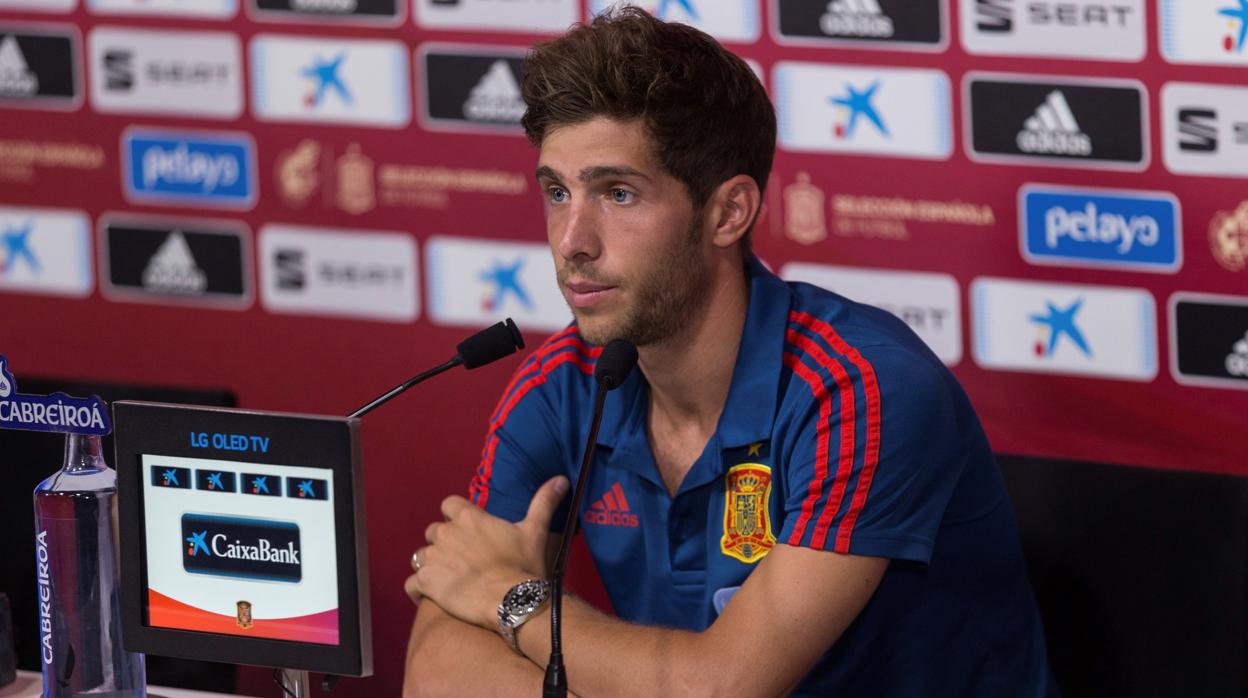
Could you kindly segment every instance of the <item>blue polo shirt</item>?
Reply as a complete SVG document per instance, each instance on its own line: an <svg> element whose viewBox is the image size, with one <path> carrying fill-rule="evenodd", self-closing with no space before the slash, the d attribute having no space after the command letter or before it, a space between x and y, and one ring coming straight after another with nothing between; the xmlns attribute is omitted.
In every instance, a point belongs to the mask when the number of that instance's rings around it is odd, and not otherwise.
<svg viewBox="0 0 1248 698"><path fill-rule="evenodd" d="M1000 474L970 402L946 366L901 322L890 314L807 284L783 282L752 258L748 312L730 388L717 430L672 497L664 487L647 440L648 385L639 370L608 397L580 519L584 535L615 611L623 620L700 631L710 626L756 565L778 544L891 559L880 585L861 613L797 687L793 695L912 696L1040 696L1053 694L1038 611L1027 579L1014 519ZM470 497L488 512L515 522L523 518L535 489L558 473L576 479L593 403L592 367L600 350L587 345L572 326L548 339L518 369L494 413Z"/></svg>

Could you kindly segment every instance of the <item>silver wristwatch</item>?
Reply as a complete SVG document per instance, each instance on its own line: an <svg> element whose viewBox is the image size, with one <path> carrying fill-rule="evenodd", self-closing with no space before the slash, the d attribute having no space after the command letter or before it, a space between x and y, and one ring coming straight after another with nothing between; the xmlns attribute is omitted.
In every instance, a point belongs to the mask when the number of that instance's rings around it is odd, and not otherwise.
<svg viewBox="0 0 1248 698"><path fill-rule="evenodd" d="M530 579L513 586L505 595L498 609L499 633L513 650L520 654L516 641L516 630L532 616L550 597L550 583L544 580Z"/></svg>

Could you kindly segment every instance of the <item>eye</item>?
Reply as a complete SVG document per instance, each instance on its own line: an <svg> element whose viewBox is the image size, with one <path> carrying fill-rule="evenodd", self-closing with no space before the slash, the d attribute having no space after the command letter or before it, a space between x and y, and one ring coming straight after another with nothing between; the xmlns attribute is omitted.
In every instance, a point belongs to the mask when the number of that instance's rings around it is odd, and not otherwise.
<svg viewBox="0 0 1248 698"><path fill-rule="evenodd" d="M570 196L566 189L559 187L553 186L548 188L548 194L549 200L553 203L563 203L567 201Z"/></svg>
<svg viewBox="0 0 1248 698"><path fill-rule="evenodd" d="M622 204L631 203L636 195L626 189L618 188L619 187L610 189L610 194L614 202Z"/></svg>

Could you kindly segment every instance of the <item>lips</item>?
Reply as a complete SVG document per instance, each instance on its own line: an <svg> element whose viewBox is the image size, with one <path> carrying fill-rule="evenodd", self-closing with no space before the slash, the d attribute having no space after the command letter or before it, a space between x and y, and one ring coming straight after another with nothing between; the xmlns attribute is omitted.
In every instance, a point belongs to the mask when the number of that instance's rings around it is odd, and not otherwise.
<svg viewBox="0 0 1248 698"><path fill-rule="evenodd" d="M587 281L565 280L564 285L568 292L570 304L579 309L589 308L604 301L615 292L616 287Z"/></svg>

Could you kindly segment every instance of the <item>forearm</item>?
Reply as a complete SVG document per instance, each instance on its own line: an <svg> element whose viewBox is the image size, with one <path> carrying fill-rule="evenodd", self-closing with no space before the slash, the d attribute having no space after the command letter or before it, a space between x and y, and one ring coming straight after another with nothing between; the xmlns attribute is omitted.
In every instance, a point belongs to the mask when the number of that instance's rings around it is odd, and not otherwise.
<svg viewBox="0 0 1248 698"><path fill-rule="evenodd" d="M433 602L425 598L419 605L408 648L403 693L404 698L431 696L540 696L543 673L535 664L511 651L496 633L463 622L449 615Z"/></svg>
<svg viewBox="0 0 1248 698"><path fill-rule="evenodd" d="M565 596L562 608L563 641L562 648L570 688L581 696L694 695L721 694L716 689L716 677L702 650L706 638L701 634L659 627L635 625L604 615L578 599ZM545 610L531 618L518 633L519 646L530 659L542 667L547 664L550 653L550 618L548 605ZM722 670L724 662L715 662Z"/></svg>

